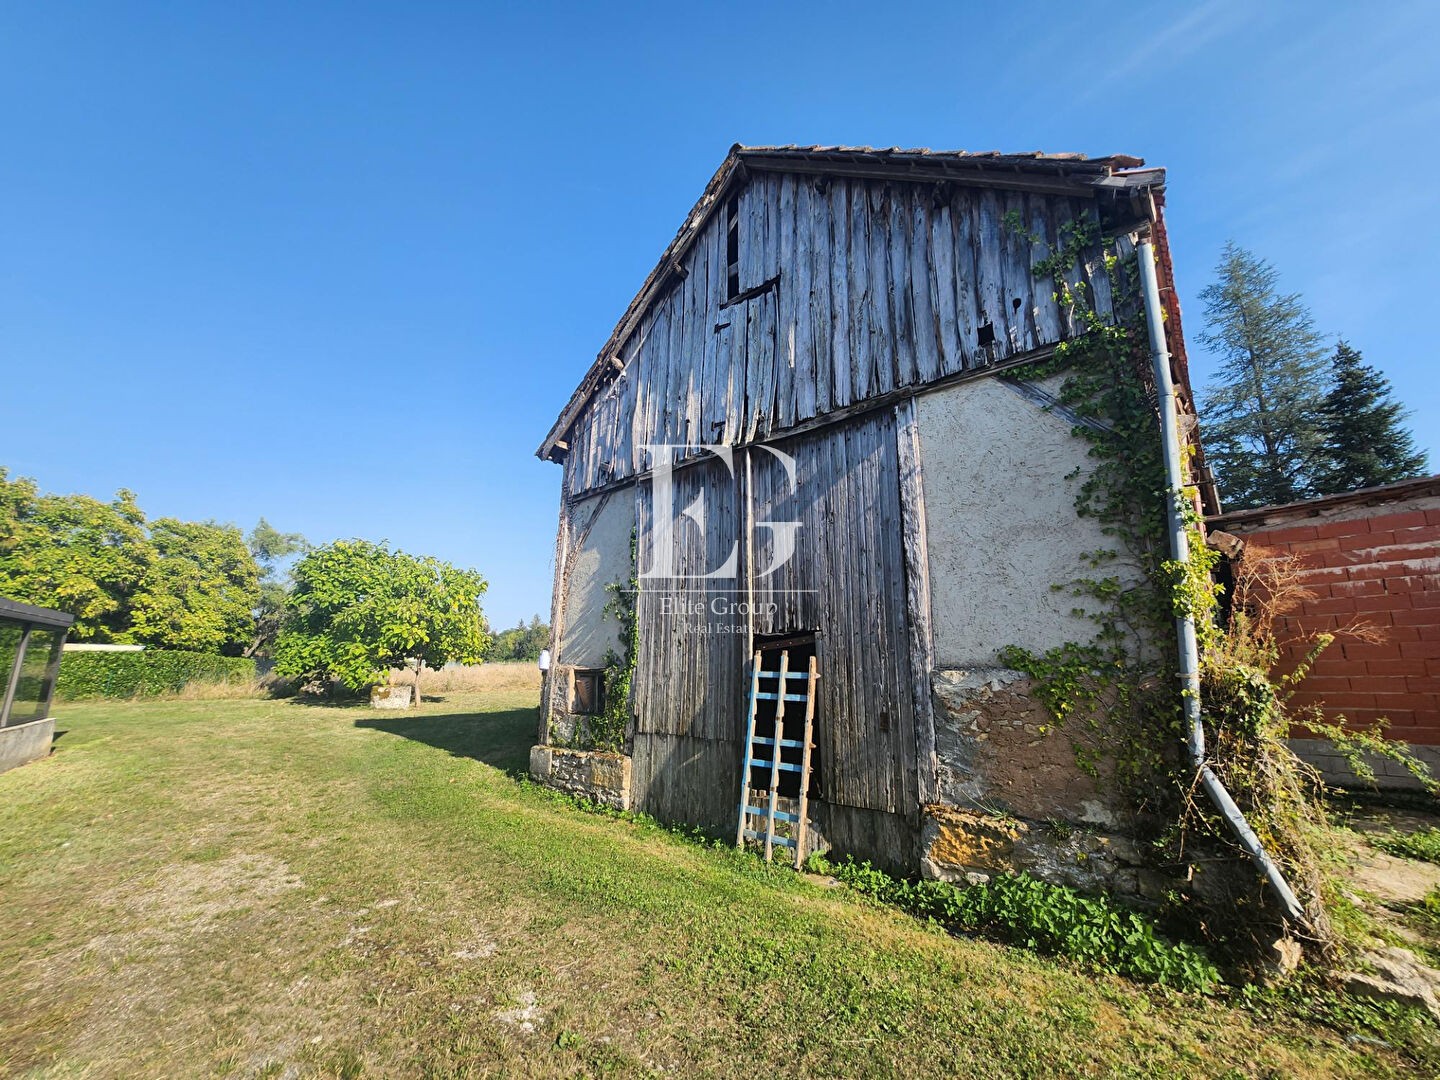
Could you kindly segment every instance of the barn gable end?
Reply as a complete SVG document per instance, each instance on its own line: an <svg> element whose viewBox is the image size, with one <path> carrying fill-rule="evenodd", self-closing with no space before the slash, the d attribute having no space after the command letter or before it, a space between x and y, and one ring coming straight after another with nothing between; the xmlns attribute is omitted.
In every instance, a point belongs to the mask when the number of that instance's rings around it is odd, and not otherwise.
<svg viewBox="0 0 1440 1080"><path fill-rule="evenodd" d="M634 597L637 643L620 753L628 803L664 819L735 831L754 651L777 639L809 640L819 666L808 845L837 847L904 871L965 874L966 827L952 815L980 812L1063 819L1094 830L1119 828L1122 809L1038 733L1045 719L1025 680L999 666L997 651L1008 644L1040 649L1078 635L1074 616L1049 585L1082 572L1078 554L1093 540L1073 507L1088 461L1044 386L1025 382L1025 368L1084 330L1057 296L1057 278L1104 321L1129 316L1133 299L1116 295L1106 259L1132 252L1136 230L1158 221L1165 175L1135 159L951 154L856 148L734 148L538 450L564 466L554 612L554 655L540 735L544 764L593 741L597 717L575 709L576 672L595 667L595 643L609 639L595 600L609 584ZM1177 308L1170 327L1178 384L1189 400ZM666 483L674 527L664 529L656 482ZM616 556L631 524L636 563Z"/></svg>

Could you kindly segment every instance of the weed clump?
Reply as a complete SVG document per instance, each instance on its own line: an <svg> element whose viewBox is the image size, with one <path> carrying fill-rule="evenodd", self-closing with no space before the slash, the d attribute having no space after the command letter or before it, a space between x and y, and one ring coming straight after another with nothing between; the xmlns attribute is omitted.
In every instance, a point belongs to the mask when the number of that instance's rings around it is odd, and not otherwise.
<svg viewBox="0 0 1440 1080"><path fill-rule="evenodd" d="M1393 856L1440 864L1440 828L1432 827L1407 834L1392 830L1388 832L1366 836L1367 841L1380 850ZM1440 907L1440 897L1437 897L1437 907Z"/></svg>
<svg viewBox="0 0 1440 1080"><path fill-rule="evenodd" d="M1068 887L1048 883L1025 874L997 875L985 883L962 887L940 881L911 881L894 878L866 862L832 862L816 854L808 863L813 872L828 873L867 898L893 906L955 932L974 934L1048 954L1065 956L1089 967L1187 991L1208 992L1221 979L1217 967L1202 950L1191 944L1167 941L1142 914L1100 897L1088 897Z"/></svg>

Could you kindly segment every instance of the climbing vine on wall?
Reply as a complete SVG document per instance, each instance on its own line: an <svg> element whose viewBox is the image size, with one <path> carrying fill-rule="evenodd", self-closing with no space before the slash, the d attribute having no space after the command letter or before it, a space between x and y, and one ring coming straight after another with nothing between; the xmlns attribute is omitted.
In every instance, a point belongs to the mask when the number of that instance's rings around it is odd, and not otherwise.
<svg viewBox="0 0 1440 1080"><path fill-rule="evenodd" d="M1175 618L1188 614L1195 624L1202 653L1202 705L1216 692L1206 716L1215 763L1262 839L1313 898L1320 891L1313 825L1324 816L1316 807L1302 766L1282 744L1287 730L1268 671L1251 667L1238 687L1226 672L1227 636L1215 617L1220 592L1211 575L1220 555L1205 545L1192 489L1168 494L1146 323L1139 302L1137 257L1121 259L1093 221L1081 221L1063 231L1057 249L1035 269L1055 282L1055 298L1076 331L1051 357L1026 370L1026 379L1062 378L1057 402L1078 419L1073 434L1087 442L1091 467L1083 473L1075 503L1078 515L1097 521L1113 547L1078 553L1089 574L1051 586L1074 598L1073 614L1093 624L1092 636L1038 654L1014 645L1001 650L1001 661L1033 678L1036 693L1060 728L1086 724L1092 737L1074 740L1078 765L1114 781L1130 796L1137 826L1148 827L1158 847L1178 861L1194 833L1229 844L1226 830L1203 800L1194 798L1195 774L1182 752L1185 727L1177 678L1174 643ZM1067 278L1099 241L1117 315L1112 322L1095 311L1083 285ZM1169 558L1166 497L1175 497L1188 534L1190 555L1184 563ZM1023 228L1023 222L1006 220L1007 228ZM1249 719L1235 721L1237 709Z"/></svg>
<svg viewBox="0 0 1440 1080"><path fill-rule="evenodd" d="M604 610L606 615L615 617L620 622L622 651L608 650L604 662L604 688L602 713L589 719L587 726L589 748L613 751L622 751L633 712L633 681L638 655L638 617L637 534L632 530L630 541L630 577L626 582L608 584L606 588L610 595Z"/></svg>
<svg viewBox="0 0 1440 1080"><path fill-rule="evenodd" d="M1062 376L1057 403L1078 420L1072 431L1088 444L1089 467L1079 484L1075 504L1079 515L1096 521L1113 546L1076 553L1089 573L1051 586L1074 599L1073 613L1094 627L1088 640L1068 642L1041 654L1014 645L1001 650L1001 661L1032 676L1039 697L1059 726L1085 724L1093 737L1074 741L1078 765L1095 776L1104 767L1128 790L1139 813L1173 813L1182 718L1175 686L1173 652L1161 644L1170 640L1174 618L1183 608L1207 621L1215 596L1209 575L1214 556L1202 543L1193 543L1190 563L1182 566L1168 559L1164 467L1145 324L1137 303L1138 277L1133 258L1121 261L1108 240L1101 245L1117 312L1130 312L1111 321L1096 313L1084 284L1066 276L1097 245L1099 226L1085 219L1066 227L1054 252L1034 269L1054 282L1056 300L1075 329L1072 338L1058 345L1052 357L1025 370L1031 381Z"/></svg>

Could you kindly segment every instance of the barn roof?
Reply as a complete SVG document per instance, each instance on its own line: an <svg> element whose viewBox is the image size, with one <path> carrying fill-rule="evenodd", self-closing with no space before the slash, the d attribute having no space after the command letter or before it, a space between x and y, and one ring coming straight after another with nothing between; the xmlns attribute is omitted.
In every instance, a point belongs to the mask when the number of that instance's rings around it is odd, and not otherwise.
<svg viewBox="0 0 1440 1080"><path fill-rule="evenodd" d="M1142 158L1120 154L1092 158L1078 153L937 151L924 148L879 148L864 146L749 146L735 143L625 312L537 451L537 456L548 460L611 369L624 343L652 302L677 278L680 262L733 183L741 182L749 171L800 172L934 182L949 181L966 185L1092 197L1107 191L1116 194L1148 188L1163 190L1166 175L1162 168L1146 169Z"/></svg>

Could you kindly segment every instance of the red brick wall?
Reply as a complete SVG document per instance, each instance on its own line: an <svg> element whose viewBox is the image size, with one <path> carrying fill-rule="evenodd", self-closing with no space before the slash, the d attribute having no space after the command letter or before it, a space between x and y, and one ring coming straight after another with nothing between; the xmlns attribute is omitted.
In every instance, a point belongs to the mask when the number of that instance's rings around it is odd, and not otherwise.
<svg viewBox="0 0 1440 1080"><path fill-rule="evenodd" d="M1210 526L1244 537L1247 543L1297 554L1304 568L1303 585L1315 595L1285 621L1291 634L1340 629L1360 622L1379 628L1385 637L1379 644L1340 639L1322 654L1292 700L1297 705L1317 704L1358 724L1388 717L1387 735L1413 743L1440 746L1440 511L1432 497L1372 506L1343 505L1329 515L1322 512L1328 500L1270 511L1249 520L1214 519ZM1298 661L1298 646L1291 650L1291 660Z"/></svg>

